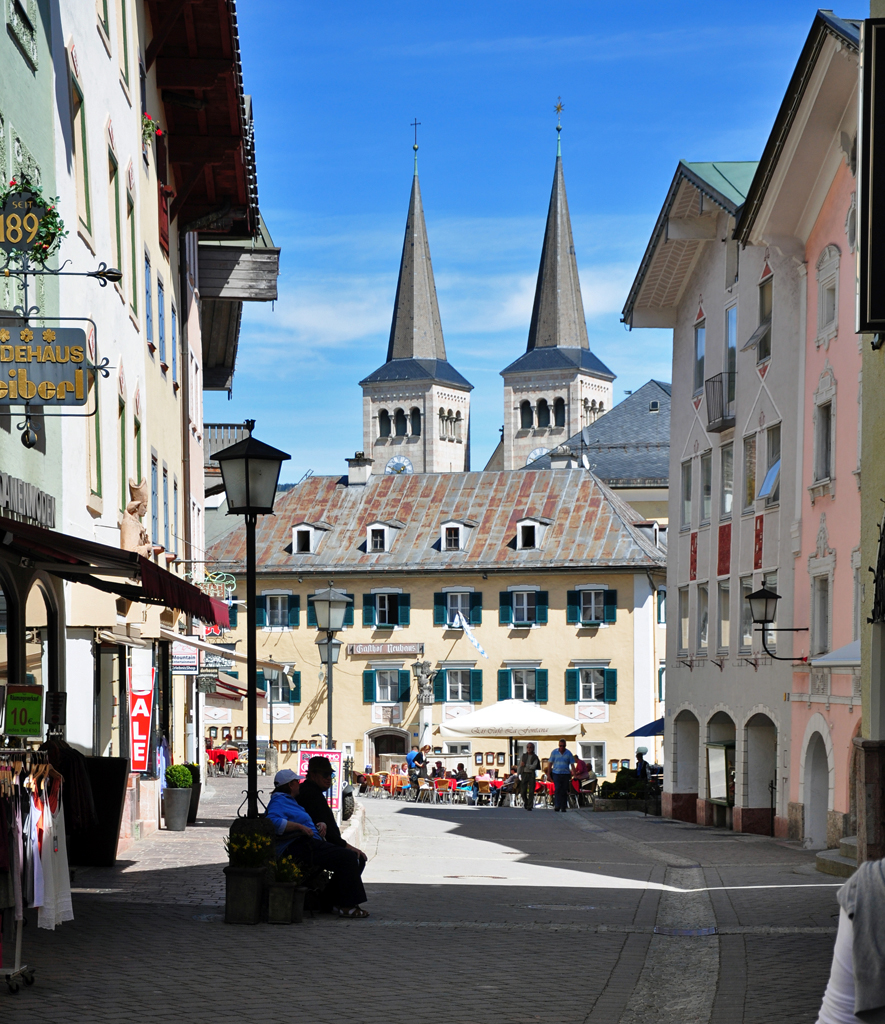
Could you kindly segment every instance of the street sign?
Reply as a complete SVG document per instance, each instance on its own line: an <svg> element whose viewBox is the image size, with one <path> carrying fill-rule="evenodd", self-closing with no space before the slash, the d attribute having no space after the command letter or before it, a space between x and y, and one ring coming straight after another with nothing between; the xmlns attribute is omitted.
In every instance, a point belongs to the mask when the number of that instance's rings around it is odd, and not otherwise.
<svg viewBox="0 0 885 1024"><path fill-rule="evenodd" d="M152 719L154 683L156 670L151 668L146 672L129 668L129 688L130 758L132 772L147 772L149 768L149 756Z"/></svg>
<svg viewBox="0 0 885 1024"><path fill-rule="evenodd" d="M50 726L56 727L61 726L66 724L66 707L67 693L65 692L54 691L46 693L46 706L45 723Z"/></svg>
<svg viewBox="0 0 885 1024"><path fill-rule="evenodd" d="M7 687L4 732L9 736L39 736L42 728L43 691L42 685L21 685L11 684Z"/></svg>
<svg viewBox="0 0 885 1024"><path fill-rule="evenodd" d="M187 643L175 641L172 645L171 659L172 663L171 670L173 674L194 675L199 674L199 649Z"/></svg>

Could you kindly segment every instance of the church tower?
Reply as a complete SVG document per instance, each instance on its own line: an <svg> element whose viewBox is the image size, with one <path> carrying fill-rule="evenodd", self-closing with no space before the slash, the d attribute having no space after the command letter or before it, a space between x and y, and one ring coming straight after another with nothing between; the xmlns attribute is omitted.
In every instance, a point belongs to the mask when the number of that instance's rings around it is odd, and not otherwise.
<svg viewBox="0 0 885 1024"><path fill-rule="evenodd" d="M554 176L526 352L502 371L504 394L503 468L518 469L568 439L612 407L614 374L590 351L562 168L561 145L558 137Z"/></svg>
<svg viewBox="0 0 885 1024"><path fill-rule="evenodd" d="M464 472L469 469L469 410L471 384L447 362L419 184L416 143L413 181L386 362L359 383L363 390L364 452L375 460L374 472L412 472L419 473Z"/></svg>

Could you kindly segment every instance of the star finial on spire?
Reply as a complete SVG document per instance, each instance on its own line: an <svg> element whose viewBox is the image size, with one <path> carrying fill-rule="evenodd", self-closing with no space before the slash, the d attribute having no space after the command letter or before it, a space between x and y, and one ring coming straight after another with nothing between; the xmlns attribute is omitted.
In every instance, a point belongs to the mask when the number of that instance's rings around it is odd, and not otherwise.
<svg viewBox="0 0 885 1024"><path fill-rule="evenodd" d="M557 126L557 132L561 132L562 128L561 123L561 114L564 109L564 106L561 99L560 95L554 109L557 114L558 121Z"/></svg>

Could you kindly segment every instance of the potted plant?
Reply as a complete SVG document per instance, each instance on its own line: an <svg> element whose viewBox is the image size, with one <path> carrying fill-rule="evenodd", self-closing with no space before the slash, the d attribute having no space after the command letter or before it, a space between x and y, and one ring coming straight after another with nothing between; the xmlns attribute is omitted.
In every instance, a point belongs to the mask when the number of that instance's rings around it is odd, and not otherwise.
<svg viewBox="0 0 885 1024"><path fill-rule="evenodd" d="M268 910L268 923L279 924L301 923L303 919L304 894L306 890L298 885L304 875L300 867L289 857L282 857L273 862L273 880L269 887ZM296 910L296 901L299 905Z"/></svg>
<svg viewBox="0 0 885 1024"><path fill-rule="evenodd" d="M186 763L185 767L189 769L192 777L191 796L187 820L187 824L194 824L197 818L202 787L200 765L192 763Z"/></svg>
<svg viewBox="0 0 885 1024"><path fill-rule="evenodd" d="M185 831L191 799L192 777L190 770L183 764L169 766L165 771L166 788L164 794L164 817L167 830L176 831Z"/></svg>
<svg viewBox="0 0 885 1024"><path fill-rule="evenodd" d="M273 837L259 832L239 832L225 838L224 842L229 858L229 865L224 868L226 879L225 923L237 924L257 924L260 918L264 883L267 870L267 864L272 854Z"/></svg>

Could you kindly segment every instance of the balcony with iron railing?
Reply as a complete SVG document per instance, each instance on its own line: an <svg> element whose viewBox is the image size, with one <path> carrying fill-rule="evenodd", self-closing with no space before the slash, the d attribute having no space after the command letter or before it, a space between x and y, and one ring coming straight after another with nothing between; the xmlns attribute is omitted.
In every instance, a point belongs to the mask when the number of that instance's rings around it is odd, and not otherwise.
<svg viewBox="0 0 885 1024"><path fill-rule="evenodd" d="M736 372L722 372L705 381L706 404L708 421L707 430L711 432L720 432L733 428L735 424L735 404Z"/></svg>

